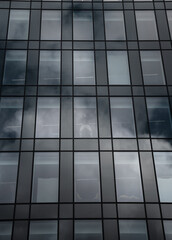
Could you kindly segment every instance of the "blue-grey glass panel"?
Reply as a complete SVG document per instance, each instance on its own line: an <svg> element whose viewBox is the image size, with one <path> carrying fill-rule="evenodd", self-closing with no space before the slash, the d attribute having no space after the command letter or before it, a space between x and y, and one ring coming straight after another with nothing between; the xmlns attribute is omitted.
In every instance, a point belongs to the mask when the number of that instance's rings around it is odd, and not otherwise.
<svg viewBox="0 0 172 240"><path fill-rule="evenodd" d="M61 38L61 12L59 11L55 11L43 10L42 13L42 18L41 35L41 40L60 40Z"/></svg>
<svg viewBox="0 0 172 240"><path fill-rule="evenodd" d="M112 127L113 137L115 138L122 137L126 138L130 137L134 137L136 136L135 131L135 127L133 111L132 99L128 97L123 97L125 98L119 97L113 98L111 98L111 111L112 123Z"/></svg>
<svg viewBox="0 0 172 240"><path fill-rule="evenodd" d="M92 97L89 98L79 97L74 99L74 136L80 138L92 138L97 137L97 121L96 102L96 98Z"/></svg>
<svg viewBox="0 0 172 240"><path fill-rule="evenodd" d="M171 172L172 166L172 153L168 152L154 152L154 156L156 172L157 176L158 186L160 198L161 203L162 202L172 202L172 191L170 191L172 184L172 170Z"/></svg>
<svg viewBox="0 0 172 240"><path fill-rule="evenodd" d="M3 84L8 85L24 85L25 81L26 67L26 62L27 52L23 50L7 50L5 59L5 63L3 80Z"/></svg>
<svg viewBox="0 0 172 240"><path fill-rule="evenodd" d="M164 221L164 227L166 240L172 240L172 221Z"/></svg>
<svg viewBox="0 0 172 240"><path fill-rule="evenodd" d="M158 98L159 97L154 98L149 97L148 99L147 97L147 104L148 112L149 124L150 128L151 136L157 138L162 138L171 137L172 135L172 130L171 115L168 100L166 97L162 98L164 97Z"/></svg>
<svg viewBox="0 0 172 240"><path fill-rule="evenodd" d="M12 228L12 222L3 221L1 222L0 223L0 239L3 240L11 240Z"/></svg>
<svg viewBox="0 0 172 240"><path fill-rule="evenodd" d="M109 84L116 85L126 85L130 84L129 68L128 63L128 59L127 52L123 51L108 51L107 53L108 71L109 80Z"/></svg>
<svg viewBox="0 0 172 240"><path fill-rule="evenodd" d="M168 10L167 13L168 20L169 26L171 37L172 39L172 10Z"/></svg>
<svg viewBox="0 0 172 240"><path fill-rule="evenodd" d="M10 13L9 27L8 34L8 39L26 40L28 39L29 21L29 10L11 10Z"/></svg>
<svg viewBox="0 0 172 240"><path fill-rule="evenodd" d="M30 225L29 240L57 240L57 221L53 220L44 220L42 221L31 221Z"/></svg>
<svg viewBox="0 0 172 240"><path fill-rule="evenodd" d="M142 220L119 220L119 226L120 236L120 240L139 240L137 239L144 240L148 240L147 229L146 225L146 221Z"/></svg>
<svg viewBox="0 0 172 240"><path fill-rule="evenodd" d="M59 136L59 125L60 105L60 101L58 97L45 97L41 98L41 96L38 100L37 112L36 131L36 137L41 138L49 138L47 137L54 138L58 138Z"/></svg>
<svg viewBox="0 0 172 240"><path fill-rule="evenodd" d="M95 83L95 74L94 57L94 52L90 51L74 51L74 84L81 85L94 85Z"/></svg>
<svg viewBox="0 0 172 240"><path fill-rule="evenodd" d="M18 153L0 153L0 203L12 203L15 201L16 183L17 177L18 159Z"/></svg>
<svg viewBox="0 0 172 240"><path fill-rule="evenodd" d="M73 14L73 39L76 40L92 40L93 38L93 23L92 12L90 11L74 11Z"/></svg>
<svg viewBox="0 0 172 240"><path fill-rule="evenodd" d="M117 196L118 202L141 202L143 201L143 197L141 180L139 162L138 154L135 152L115 152L114 155L114 159L116 176L116 180Z"/></svg>
<svg viewBox="0 0 172 240"><path fill-rule="evenodd" d="M99 164L99 160L98 153L91 152L87 153L82 152L78 153L75 153L74 165L75 181L75 201L78 202L99 202L100 200L100 185Z"/></svg>
<svg viewBox="0 0 172 240"><path fill-rule="evenodd" d="M0 39L5 39L6 37L7 30L8 20L8 16L9 10L5 9L0 9L0 30L1 28L0 35Z"/></svg>
<svg viewBox="0 0 172 240"><path fill-rule="evenodd" d="M147 85L163 85L165 84L165 80L163 67L162 62L161 55L159 51L141 51L141 61L143 73L144 84Z"/></svg>
<svg viewBox="0 0 172 240"><path fill-rule="evenodd" d="M16 138L20 137L21 130L22 114L23 102L23 98L15 97L8 98L2 97L0 103L0 116L1 114L0 123L0 137L3 138Z"/></svg>
<svg viewBox="0 0 172 240"><path fill-rule="evenodd" d="M42 153L38 152L40 153L35 153L34 162L33 182L32 197L32 202L56 202L58 201L58 197L59 167L59 153L55 152L51 152L47 153L47 152Z"/></svg>
<svg viewBox="0 0 172 240"><path fill-rule="evenodd" d="M102 224L100 220L76 220L75 223L75 240L101 240L103 239L102 228Z"/></svg>
<svg viewBox="0 0 172 240"><path fill-rule="evenodd" d="M125 40L125 34L124 19L123 12L121 11L106 11L104 12L105 20L105 24L106 40Z"/></svg>
<svg viewBox="0 0 172 240"><path fill-rule="evenodd" d="M39 74L39 84L42 85L56 85L60 84L60 51L40 51L40 57Z"/></svg>
<svg viewBox="0 0 172 240"><path fill-rule="evenodd" d="M156 24L155 15L153 11L136 11L136 19L138 34L139 40L158 40L158 36Z"/></svg>

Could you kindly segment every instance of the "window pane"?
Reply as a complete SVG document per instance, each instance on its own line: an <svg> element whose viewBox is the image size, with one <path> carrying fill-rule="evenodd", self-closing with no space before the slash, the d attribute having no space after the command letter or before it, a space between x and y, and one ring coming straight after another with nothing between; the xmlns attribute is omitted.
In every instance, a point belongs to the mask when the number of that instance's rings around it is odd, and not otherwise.
<svg viewBox="0 0 172 240"><path fill-rule="evenodd" d="M159 193L161 202L172 202L172 191L169 191L170 188L171 190L172 182L172 173L171 168L172 170L172 153L168 152L155 152L154 155L156 171L157 176Z"/></svg>
<svg viewBox="0 0 172 240"><path fill-rule="evenodd" d="M147 99L148 115L150 128L151 134L152 137L159 138L171 137L172 136L172 132L171 115L169 106L168 99L164 97L158 98L150 98L152 97L148 98Z"/></svg>
<svg viewBox="0 0 172 240"><path fill-rule="evenodd" d="M144 84L149 85L164 85L165 83L163 67L162 62L161 56L159 51L141 51L141 59L143 74Z"/></svg>
<svg viewBox="0 0 172 240"><path fill-rule="evenodd" d="M96 99L92 97L93 98L84 98L78 97L80 98L75 98L74 103L74 133L75 137L82 138L90 138L97 137L97 123L96 104Z"/></svg>
<svg viewBox="0 0 172 240"><path fill-rule="evenodd" d="M11 10L10 13L9 27L8 34L8 39L14 39L23 40L27 40L28 38L29 20L29 10Z"/></svg>
<svg viewBox="0 0 172 240"><path fill-rule="evenodd" d="M172 39L172 11L170 10L171 11L167 11L167 14L169 26L171 37Z"/></svg>
<svg viewBox="0 0 172 240"><path fill-rule="evenodd" d="M75 240L101 240L103 239L102 234L102 224L100 220L76 220L75 223Z"/></svg>
<svg viewBox="0 0 172 240"><path fill-rule="evenodd" d="M93 27L92 12L90 11L74 11L73 14L73 34L74 40L92 40L93 38Z"/></svg>
<svg viewBox="0 0 172 240"><path fill-rule="evenodd" d="M20 137L21 127L22 117L23 99L18 97L4 98L2 96L0 103L0 116L1 114L0 123L0 137L3 138L18 138Z"/></svg>
<svg viewBox="0 0 172 240"><path fill-rule="evenodd" d="M172 240L172 221L164 221L164 227L166 240Z"/></svg>
<svg viewBox="0 0 172 240"><path fill-rule="evenodd" d="M31 221L30 225L30 229L29 240L57 240L57 221L53 220L49 220L45 221L46 220L42 221Z"/></svg>
<svg viewBox="0 0 172 240"><path fill-rule="evenodd" d="M44 40L60 40L61 38L61 12L59 11L44 11L46 10L42 11L42 18L41 35L41 39Z"/></svg>
<svg viewBox="0 0 172 240"><path fill-rule="evenodd" d="M104 12L105 16L105 21L106 39L109 40L125 40L125 34L124 21L123 12L119 11L118 12L112 11L106 11Z"/></svg>
<svg viewBox="0 0 172 240"><path fill-rule="evenodd" d="M129 68L128 63L128 59L127 52L123 51L108 51L107 54L108 68L109 84L115 85L117 84L121 85L125 84L126 85L130 84Z"/></svg>
<svg viewBox="0 0 172 240"><path fill-rule="evenodd" d="M12 222L6 222L2 221L4 222L0 222L0 239L3 240L11 240L12 226Z"/></svg>
<svg viewBox="0 0 172 240"><path fill-rule="evenodd" d="M53 152L48 152L50 153L43 152L45 153L35 153L34 162L33 184L32 201L35 202L57 202L58 200L58 186L59 166L59 153Z"/></svg>
<svg viewBox="0 0 172 240"><path fill-rule="evenodd" d="M138 154L134 152L115 152L114 154L116 178L117 196L118 201L121 202L142 202L143 200L142 189L140 171L139 163Z"/></svg>
<svg viewBox="0 0 172 240"><path fill-rule="evenodd" d="M39 84L44 85L56 85L60 84L60 52L58 51L40 51L40 58L39 75Z"/></svg>
<svg viewBox="0 0 172 240"><path fill-rule="evenodd" d="M25 83L26 64L27 51L17 50L7 50L5 59L5 63L3 80L3 84L10 85L24 85Z"/></svg>
<svg viewBox="0 0 172 240"><path fill-rule="evenodd" d="M158 38L157 30L156 25L155 16L153 11L136 11L136 17L138 33L139 40L157 40Z"/></svg>
<svg viewBox="0 0 172 240"><path fill-rule="evenodd" d="M17 176L18 160L18 153L0 153L0 203L12 203L15 201L16 183Z"/></svg>
<svg viewBox="0 0 172 240"><path fill-rule="evenodd" d="M117 97L118 98L113 97L115 98L111 98L111 108L112 126L113 136L114 138L123 137L135 137L135 128L133 112L132 99L127 97L123 98Z"/></svg>
<svg viewBox="0 0 172 240"><path fill-rule="evenodd" d="M47 97L48 98L43 97L38 99L37 116L36 136L36 137L41 138L49 138L47 137L54 138L58 138L59 136L59 111L60 103L59 98L53 97L55 98Z"/></svg>
<svg viewBox="0 0 172 240"><path fill-rule="evenodd" d="M100 200L100 185L99 166L99 162L98 153L90 153L86 152L88 153L75 153L75 201L78 202L99 202Z"/></svg>
<svg viewBox="0 0 172 240"><path fill-rule="evenodd" d="M94 57L94 52L88 51L74 51L74 83L80 85L94 85L95 83L95 74Z"/></svg>
<svg viewBox="0 0 172 240"><path fill-rule="evenodd" d="M139 240L137 239L144 240L148 240L147 231L146 222L143 220L119 220L119 226L120 236L120 240Z"/></svg>

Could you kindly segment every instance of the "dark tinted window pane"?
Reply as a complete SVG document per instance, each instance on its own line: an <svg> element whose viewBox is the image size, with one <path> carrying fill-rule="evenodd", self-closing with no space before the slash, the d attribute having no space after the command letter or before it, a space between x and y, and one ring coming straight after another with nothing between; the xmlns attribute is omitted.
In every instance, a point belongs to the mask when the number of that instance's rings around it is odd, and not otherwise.
<svg viewBox="0 0 172 240"><path fill-rule="evenodd" d="M23 40L28 39L29 20L29 10L11 10L10 13L9 27L8 34L8 39L14 39Z"/></svg>
<svg viewBox="0 0 172 240"><path fill-rule="evenodd" d="M0 222L0 239L3 240L11 240L12 226L12 222Z"/></svg>
<svg viewBox="0 0 172 240"><path fill-rule="evenodd" d="M172 39L172 11L170 10L171 11L167 11L167 14L169 26L171 37Z"/></svg>
<svg viewBox="0 0 172 240"><path fill-rule="evenodd" d="M172 134L171 115L169 106L168 99L166 98L147 98L148 115L150 128L152 138L153 137L157 137L155 138L163 137L161 138L170 137L172 136Z"/></svg>
<svg viewBox="0 0 172 240"><path fill-rule="evenodd" d="M22 116L23 99L15 97L16 98L1 98L0 105L0 116L1 114L0 123L0 137L5 138L16 138L20 137L21 128Z"/></svg>
<svg viewBox="0 0 172 240"><path fill-rule="evenodd" d="M102 226L101 221L97 220L76 220L75 223L75 240L101 240L103 239L102 234Z"/></svg>
<svg viewBox="0 0 172 240"><path fill-rule="evenodd" d="M40 54L40 58L39 75L39 84L44 85L55 85L60 84L60 52L58 51L41 51Z"/></svg>
<svg viewBox="0 0 172 240"><path fill-rule="evenodd" d="M100 201L100 185L99 166L99 162L98 153L75 153L75 201L80 202L96 202Z"/></svg>
<svg viewBox="0 0 172 240"><path fill-rule="evenodd" d="M4 71L3 84L10 85L23 85L25 82L26 61L27 52L26 51L18 50L8 50L6 53L5 64Z"/></svg>
<svg viewBox="0 0 172 240"><path fill-rule="evenodd" d="M35 153L34 162L33 184L32 201L35 202L57 202L58 200L58 187L59 167L59 154L54 152L52 154L51 152L47 153L43 152L45 153Z"/></svg>
<svg viewBox="0 0 172 240"><path fill-rule="evenodd" d="M172 240L172 221L164 221L164 228L165 232L166 240Z"/></svg>
<svg viewBox="0 0 172 240"><path fill-rule="evenodd" d="M17 177L18 159L18 153L0 153L0 203L13 203L15 200L16 183Z"/></svg>

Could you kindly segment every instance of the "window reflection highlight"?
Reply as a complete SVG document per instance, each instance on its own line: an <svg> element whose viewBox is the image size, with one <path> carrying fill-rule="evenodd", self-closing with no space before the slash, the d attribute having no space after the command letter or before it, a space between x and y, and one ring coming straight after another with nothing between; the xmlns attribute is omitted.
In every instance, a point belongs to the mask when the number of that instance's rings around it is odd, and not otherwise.
<svg viewBox="0 0 172 240"><path fill-rule="evenodd" d="M168 21L169 25L169 28L171 36L172 39L172 11L170 10L168 11L167 12Z"/></svg>

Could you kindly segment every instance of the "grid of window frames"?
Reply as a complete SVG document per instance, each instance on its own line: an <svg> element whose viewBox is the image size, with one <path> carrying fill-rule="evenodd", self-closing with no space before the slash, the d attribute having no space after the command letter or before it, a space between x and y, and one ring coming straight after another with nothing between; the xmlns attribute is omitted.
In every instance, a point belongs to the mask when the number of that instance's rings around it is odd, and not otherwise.
<svg viewBox="0 0 172 240"><path fill-rule="evenodd" d="M0 240L139 240L172 240L172 100L172 0L160 0L70 0L0 0L0 151Z"/></svg>

